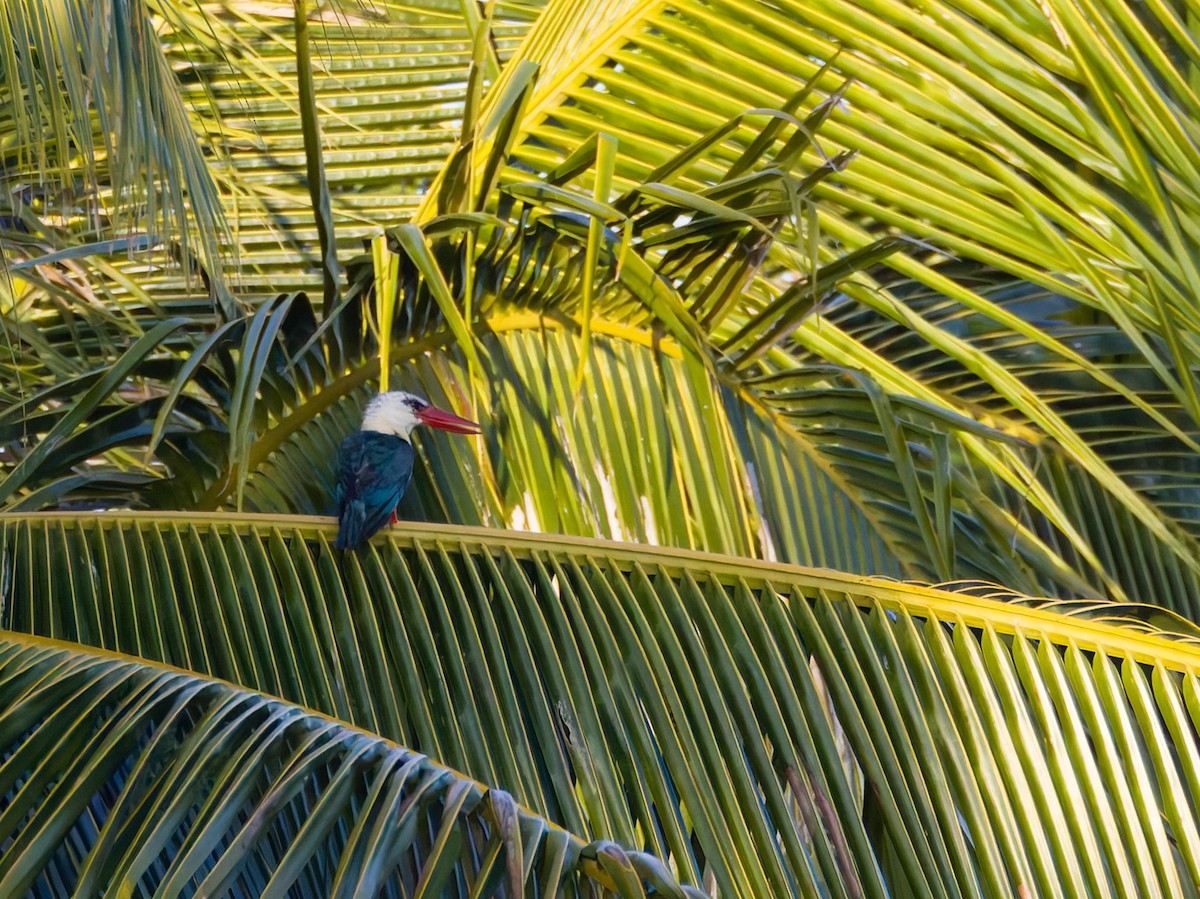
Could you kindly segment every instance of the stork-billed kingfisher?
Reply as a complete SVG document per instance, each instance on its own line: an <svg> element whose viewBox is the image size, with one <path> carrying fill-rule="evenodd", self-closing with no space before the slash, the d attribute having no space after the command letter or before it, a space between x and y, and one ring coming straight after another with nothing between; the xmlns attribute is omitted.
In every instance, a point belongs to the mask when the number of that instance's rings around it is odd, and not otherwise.
<svg viewBox="0 0 1200 899"><path fill-rule="evenodd" d="M334 545L340 549L353 549L363 544L386 524L395 520L395 510L411 479L415 453L409 438L413 429L422 424L456 433L479 434L481 429L478 424L436 407L422 398L406 392L393 391L380 394L372 399L365 410L361 430L345 438L339 450L336 496L340 528Z"/></svg>

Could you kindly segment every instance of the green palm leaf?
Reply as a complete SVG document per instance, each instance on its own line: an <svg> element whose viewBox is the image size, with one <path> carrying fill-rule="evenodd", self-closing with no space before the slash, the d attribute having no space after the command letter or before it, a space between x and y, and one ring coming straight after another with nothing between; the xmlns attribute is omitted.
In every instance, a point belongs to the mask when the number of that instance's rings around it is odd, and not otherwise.
<svg viewBox="0 0 1200 899"><path fill-rule="evenodd" d="M72 243L90 245L97 254L111 252L109 237L142 247L168 244L184 265L188 285L194 284L193 262L207 270L223 315L234 316L234 300L224 284L223 259L233 243L214 171L210 167L157 32L155 19L144 3L107 2L95 5L72 2L53 4L32 0L7 5L0 17L0 70L9 101L0 115L0 129L12 138L5 147L3 210L15 217L30 206L42 217L23 216L26 232L32 222L35 237L50 237L48 222L65 223L76 238Z"/></svg>
<svg viewBox="0 0 1200 899"><path fill-rule="evenodd" d="M236 284L243 299L258 300L320 284L309 270L318 259L313 205L303 181L306 165L291 6L246 12L238 3L216 2L106 4L93 34L87 9L67 3L65 19L39 1L10 6L0 21L6 51L0 58L0 74L24 102L12 105L2 119L17 139L10 151L23 166L7 172L13 185L37 171L48 181L49 203L35 205L52 219L63 210L53 190L66 191L66 209L78 188L68 147L90 154L94 143L112 142L87 172L102 194L91 219L114 215L113 227L139 212L138 198L168 192L158 205L168 217L139 224L135 230L167 244L187 234L204 240L202 262L219 281L221 253L237 252ZM381 222L398 222L419 200L425 185L437 174L460 134L469 71L476 60L485 78L494 80L499 62L510 56L539 10L540 3L499 3L488 20L474 4L445 1L371 9L351 5L312 9L308 23L313 34L315 106L321 116L326 172L342 253L353 254ZM196 284L168 266L137 278L161 300L193 296ZM123 16L145 25L138 38L90 59L60 53L82 35L98 44L131 28ZM106 191L123 176L108 163L122 159L130 169L125 179L143 177L142 193L131 197ZM127 127L93 136L88 117L96 112L116 117ZM135 107L155 112L139 132ZM182 217L188 208L200 219L192 230ZM108 58L115 64L91 72L90 65ZM89 95L88 77L104 92ZM26 47L40 49L26 57L14 50Z"/></svg>
<svg viewBox="0 0 1200 899"><path fill-rule="evenodd" d="M1046 329L985 292L945 277L936 257L897 254L888 264L969 314L996 338L984 341L907 304L908 290L893 294L868 277L847 280L843 306L910 335L928 350L910 353L845 335L812 314L791 332L790 360L775 358L767 367L784 371L815 358L863 372L891 397L907 397L980 421L978 401L1006 410L999 428L1031 438L1040 454L1063 458L1083 498L1047 478L1043 464L969 439L962 446L976 472L1023 496L1051 529L1030 521L1026 552L1066 556L1109 596L1145 596L1115 535L1079 528L1097 515L1129 522L1155 584L1173 583L1167 603L1183 611L1194 608L1198 551L1190 530L1195 498L1175 485L1196 477L1189 462L1145 466L1133 475L1125 449L1079 426L1076 410L1045 400L1030 369L1010 373L1006 347L1016 343L1062 370L1079 369L1098 404L1138 423L1139 435L1174 459L1193 459L1197 448L1197 406L1191 378L1194 324L1188 310L1195 211L1186 189L1195 153L1177 122L1190 121L1195 99L1182 74L1195 48L1173 12L1158 5L1143 17L1120 0L1097 5L1095 21L1080 15L1071 3L1021 8L981 6L973 19L950 5L939 13L948 29L931 29L902 3L787 5L769 11L757 2L597 2L573 8L575 16L608 15L612 27L581 32L550 7L517 56L544 68L523 117L508 179L524 179L529 170L552 171L602 128L621 144L614 183L628 187L750 107L782 107L802 80L817 78L817 88L802 107L817 110L822 99L839 97L844 77L854 78L843 111L829 116L819 135L826 152L855 150L857 159L841 176L818 183L816 213L823 239L860 247L887 226L933 241L938 248L1060 294L1068 317L1090 317L1123 341L1130 361L1082 346L1064 329ZM700 192L725 179L757 137L743 121L680 172L678 186ZM740 317L773 308L798 264L794 238L775 242L759 282L727 314L736 335ZM1151 391L1171 397L1165 409L1119 370L1127 361L1146 370ZM1001 505L991 528L1019 534L1023 516ZM947 536L928 526L921 531L930 555L946 557ZM938 364L963 372L952 386L929 378ZM1145 122L1133 112L1142 91L1149 97ZM729 353L746 345L735 338L722 346ZM1172 501L1156 503L1160 483Z"/></svg>
<svg viewBox="0 0 1200 899"><path fill-rule="evenodd" d="M180 664L314 707L380 733L487 783L505 783L519 802L587 839L608 838L663 858L680 879L731 895L1010 895L1023 891L1184 895L1198 870L1196 700L1194 638L1142 620L1139 633L1097 620L955 592L676 550L449 527L402 526L357 555L331 552L332 525L317 519L109 516L4 518L5 624L12 629L72 639Z"/></svg>
<svg viewBox="0 0 1200 899"><path fill-rule="evenodd" d="M0 220L6 279L0 297L0 491L7 510L148 504L216 514L0 516L0 624L202 671L339 717L340 725L222 684L14 635L1 639L0 893L50 893L120 882L131 892L352 893L392 876L389 894L681 893L677 880L726 896L1200 896L1197 616L1200 605L1196 261L1194 10L1116 0L910 5L897 0L421 1L393 6L247 8L242 3L9 5L0 15L0 125L7 124ZM335 449L379 376L486 421L481 441L425 435L406 516L489 526L406 525L356 555L331 552L329 520L279 515L327 512ZM512 533L507 526L675 545L675 550ZM236 245L242 258L235 302L221 260ZM407 751L343 728L349 723L403 743ZM951 582L939 590L863 576ZM481 784L512 790L528 813ZM212 781L230 788L187 803ZM306 298L324 281L320 316Z"/></svg>
<svg viewBox="0 0 1200 899"><path fill-rule="evenodd" d="M666 323L693 364L733 365L736 397L754 409L768 408L772 427L796 448L789 466L748 435L758 426L738 434L738 451L759 447L751 469L738 474L716 455L742 414L738 405L694 419L718 388L696 368L683 380L690 398L678 414L691 416L691 430L669 432L681 445L713 448L707 461L675 456L691 468L675 472L696 498L663 515L676 518L672 542L727 551L777 553L784 559L940 579L978 576L1002 580L1020 589L1149 598L1150 584L1172 586L1154 599L1191 613L1200 576L1192 524L1195 518L1188 463L1131 469L1130 448L1089 434L1070 402L1048 400L1031 386L1045 366L1078 367L1094 382L1090 399L1134 421L1145 443L1180 460L1196 445L1186 392L1146 344L1138 319L1117 303L1100 306L1113 337L1123 337L1170 406L1155 401L1114 363L1111 352L1080 352L1071 333L1024 320L1020 310L942 276L942 270L902 256L892 263L908 276L934 286L947 304L919 310L906 303L913 294L888 277L889 293L862 276L848 280L835 304L859 317L821 315L831 283L781 280L807 265L797 247L839 269L829 237L855 247L865 241L862 167L875 174L880 159L881 131L865 127L899 100L887 62L862 49L817 68L797 54L813 36L803 29L780 32L758 15L739 19L736 41L710 52L704 49L718 15L702 3L666 17L656 4L628 3L587 9L606 23L583 36L569 27L578 21L553 6L502 76L478 115L468 115L463 125L470 140L446 167L475 191L498 174L508 142L517 139L507 204L520 197L519 216L533 209L542 235L493 246L485 223L470 221L471 239L447 242L448 229L464 227L453 215L429 224L431 241L476 264L465 284L450 267L443 274L455 297L486 332L505 308L497 298L525 290L524 307L567 314L588 308L617 328L648 321L648 313ZM613 158L617 186L636 188L604 209L626 212L642 203L641 252L628 258L615 291L573 289L570 273L586 263L579 211L597 202L587 184L588 159L572 151L596 145L581 129L586 121L611 131L619 149ZM212 61L198 78L197 109L223 94L210 81L228 64L227 47L239 47L269 102L294 111L286 60L291 43L250 41L274 30L208 6L206 26L182 13L168 18L189 59ZM26 507L88 489L119 489L139 471L139 460L119 443L142 438L152 417L160 434L167 414L153 388L137 409L105 404L104 430L94 439L78 438L79 452L108 452L118 471L65 474L19 500ZM284 417L289 433L298 431L297 410L328 405L331 398L310 403L312 388L297 398L285 384L281 392L234 423L230 459L213 458L202 471L203 483L156 489L156 503L214 505L249 477L247 451L272 415ZM177 418L162 461L176 469L186 460L213 457L214 441L224 440L221 407L254 383L223 384L219 375L201 435L189 440ZM507 522L528 491L540 508L522 509L526 520L550 523L560 511L547 492L504 485L484 472L489 504L456 513L462 520ZM804 384L811 392L842 390L841 379L853 385L840 419L861 422L861 399L869 399L876 423L801 433L815 418L793 402L785 385ZM586 503L567 511L562 528L577 533L651 532L632 515L634 491L626 490L621 528L604 524L604 484L597 483ZM1026 233L1028 261L1002 263L1019 276L1057 285L1073 311L1097 307L1097 296L1034 271L1049 235L1035 229ZM790 189L767 165L788 170L809 149L818 124L823 145L861 148L860 160L843 173L844 157L836 154ZM358 103L356 90L381 86L370 78L341 92L316 89L326 138L334 142ZM797 530L797 510L829 507L831 501L851 507L849 534L825 539L814 521ZM253 507L318 511L323 489L305 484L300 498L266 483ZM615 472L613 454L585 445L559 483L594 483L596 470ZM443 293L439 307L399 322L400 339L432 340L450 301ZM330 59L346 61L365 21L347 19L339 25L326 24ZM470 38L471 54L454 65L488 69L482 23L467 16L460 24ZM975 223L1014 219L968 178ZM338 367L360 364L355 348L322 361L306 378L338 382ZM844 88L829 81L838 70L862 78L845 96L865 112L849 116L837 112ZM1043 360L1011 374L1006 371L1014 342ZM598 235L607 233L615 254L626 237L591 220L586 244L594 255ZM1136 549L1091 523L1121 519L1135 535ZM527 11L505 9L492 16L495 29L510 20L517 35L529 21ZM452 65L429 76L468 91L471 81ZM585 322L577 381L589 368L593 314ZM1168 327L1162 333L1169 353L1180 359L1187 340ZM416 14L422 25L455 20L461 9ZM870 215L889 217L904 203L881 195ZM1038 133L1040 139L1073 152L1080 148L1053 129ZM658 112L665 83L679 87L676 107ZM506 265L531 258L542 262L528 279ZM123 341L122 329L105 326L92 345ZM427 212L454 195L435 185L428 193ZM530 168L547 170L550 183L530 193ZM40 348L31 356L70 369L66 353L55 358ZM672 210L689 214L689 224L663 230ZM963 335L953 323L969 312L980 324ZM802 480L813 491L789 508L788 498ZM686 271L675 297L662 287L661 277L675 278ZM807 204L806 189L833 200L817 210ZM763 265L741 265L739 253L753 256L770 250ZM895 407L922 410L887 426ZM300 129L299 114L280 117L278 128ZM815 90L790 83L811 71L817 79ZM549 49L567 40L581 42L578 54ZM477 379L497 378L510 370L475 369ZM530 59L543 63L542 77L530 83ZM339 239L356 241L367 232L344 231L339 218ZM473 344L462 322L456 325L460 347ZM298 131L292 142L298 173L303 142ZM155 478L163 469L142 461L140 474ZM221 121L247 113L227 103ZM643 124L659 148L647 156ZM921 115L930 117L933 100L921 95ZM767 470L776 482L764 490L757 478ZM22 342L46 341L22 326ZM183 356L195 329L171 351ZM396 173L381 165L373 170L397 183ZM969 249L923 229L964 254ZM255 244L249 218L243 246ZM571 189L570 180L584 173L582 190ZM961 160L946 170L966 178ZM831 363L825 382L811 373ZM239 377L258 369L247 357ZM66 320L54 333L78 333ZM907 333L930 348L917 353ZM915 44L902 49L927 62ZM566 253L546 247L575 241ZM339 328L341 341L355 327L353 322ZM878 340L880 329L889 329L896 339ZM656 202L664 204L660 217L648 213ZM1155 287L1169 305L1168 284ZM562 113L538 119L551 105ZM346 103L341 112L320 104ZM1091 259L1068 247L1070 258ZM314 246L315 231L300 242ZM995 545L1013 547L996 557ZM990 100L1007 109L991 88ZM171 292L155 281L160 297ZM442 383L451 395L460 385ZM539 364L526 354L529 371ZM498 59L515 50L509 42ZM852 432L851 446L838 442ZM1156 502L1168 490L1170 502Z"/></svg>
<svg viewBox="0 0 1200 899"><path fill-rule="evenodd" d="M590 845L517 807L506 793L486 788L420 755L292 705L183 671L58 642L0 633L0 748L5 760L0 769L0 827L6 847L0 857L0 888L7 896L53 894L65 888L82 895L221 894L233 889L261 896L486 895L498 889L549 896L577 891L640 897L645 878L663 892L686 895L654 861L607 844Z"/></svg>

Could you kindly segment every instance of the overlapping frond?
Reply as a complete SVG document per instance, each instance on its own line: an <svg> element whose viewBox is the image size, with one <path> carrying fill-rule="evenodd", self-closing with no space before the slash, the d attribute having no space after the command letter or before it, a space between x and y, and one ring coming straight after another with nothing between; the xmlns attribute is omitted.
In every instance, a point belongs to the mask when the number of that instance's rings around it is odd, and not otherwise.
<svg viewBox="0 0 1200 899"><path fill-rule="evenodd" d="M212 157L194 131L191 111L181 95L150 10L143 2L59 3L25 0L4 5L0 18L0 88L6 100L0 113L0 132L6 136L0 167L0 233L6 258L43 257L51 252L85 247L96 254L166 247L153 261L175 258L182 279L195 291L200 285L195 268L205 269L218 304L226 317L234 314L233 299L223 282L226 257L235 256L217 174L209 164Z"/></svg>
<svg viewBox="0 0 1200 899"><path fill-rule="evenodd" d="M222 894L231 890L262 896L406 896L485 895L497 890L513 895L644 895L644 883L674 895L698 894L671 881L657 861L608 843L590 845L516 805L507 793L487 788L419 754L298 707L191 673L77 646L6 632L0 635L0 829L5 835L0 860L0 889L7 895L56 895L67 889L81 895Z"/></svg>
<svg viewBox="0 0 1200 899"><path fill-rule="evenodd" d="M1190 458L1196 454L1195 322L1189 311L1196 208L1186 193L1196 154L1187 128L1196 104L1185 73L1196 49L1174 10L1135 10L1120 0L1095 5L1090 18L1069 2L964 11L946 6L936 29L903 2L762 5L751 1L623 4L619 35L573 31L552 15L559 5L582 17L609 6L556 4L520 53L552 74L534 91L514 142L509 181L553 171L603 127L620 145L613 179L620 188L636 184L688 146L720 131L720 138L673 175L680 188L706 195L727 180L757 136L748 119L729 131L722 126L752 108L783 108L808 78L818 87L797 109L797 116L832 100L842 107L822 124L817 143L827 159L842 150L859 153L844 173L815 185L819 253L833 240L854 248L895 227L965 261L953 278L936 253L900 252L888 264L944 302L916 305L893 277L847 280L841 310L847 319L859 315L893 336L885 343L822 332L821 320L790 281L808 238L784 231L754 282L714 323L714 335L736 367L763 365L762 353L746 352L765 328L743 328L739 317L769 311L780 319L775 332L791 337L791 361L769 360L768 370L781 371L816 360L858 371L897 396L1036 440L1040 453L1062 457L1088 498L1073 497L1045 474L1059 465L1016 460L975 445L971 467L1024 497L1066 541L1043 532L1038 539L1096 573L1112 596L1145 590L1114 559L1123 554L1110 536L1078 529L1090 502L1134 529L1158 584L1179 570L1196 579ZM1093 319L1104 336L1097 340L1038 320L1036 310L971 284L971 266L1055 293L1063 324ZM1137 430L1123 448L1088 427L1084 404L1041 395L1046 368L1077 372L1095 398L1091 409L1107 409ZM1127 457L1150 445L1164 462L1136 468ZM1191 610L1196 597L1184 587L1176 607ZM998 530L1021 531L1021 525L1004 512ZM1020 364L1021 354L1039 357L1042 366Z"/></svg>
<svg viewBox="0 0 1200 899"><path fill-rule="evenodd" d="M176 663L335 714L488 783L504 783L520 802L585 839L607 838L663 859L674 877L727 895L1010 896L1015 894L1184 895L1200 869L1197 647L1194 634L1173 635L1169 620L1151 629L1136 610L1067 609L1073 616L959 592L676 550L446 526L399 526L357 554L332 551L333 524L315 519L180 515L72 517L3 517L4 623L10 629L75 640ZM1112 625L1132 614L1141 632Z"/></svg>
<svg viewBox="0 0 1200 899"><path fill-rule="evenodd" d="M62 18L43 2L9 5L5 14L0 79L15 102L7 108L14 142L4 169L8 195L0 201L0 212L25 220L6 235L6 250L37 258L66 247L104 257L108 237L135 239L119 248L115 264L161 301L204 295L197 271L165 264L178 240L200 241L201 262L216 288L226 274L240 299L250 303L319 284L317 234L308 187L292 3L262 3L247 11L244 4L199 0L193 3L107 3L92 16L81 4L67 4ZM399 5L321 4L309 10L316 109L322 121L321 148L340 249L347 257L361 250L363 240L382 224L398 222L414 207L460 135L472 68L479 68L477 91L494 80L540 10L540 2L499 4L485 17L475 3L441 0ZM147 247L167 247L167 254L124 258ZM82 41L89 54L62 54ZM122 296L127 286L119 280L106 285ZM222 272L221 257L240 263Z"/></svg>

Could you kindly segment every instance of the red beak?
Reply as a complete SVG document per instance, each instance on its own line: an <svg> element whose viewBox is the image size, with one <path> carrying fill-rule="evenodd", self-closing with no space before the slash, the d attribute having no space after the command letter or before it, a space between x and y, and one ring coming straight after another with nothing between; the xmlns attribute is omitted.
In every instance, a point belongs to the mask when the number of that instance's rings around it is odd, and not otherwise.
<svg viewBox="0 0 1200 899"><path fill-rule="evenodd" d="M431 405L427 405L415 413L423 424L451 432L465 434L481 434L481 427L476 423Z"/></svg>

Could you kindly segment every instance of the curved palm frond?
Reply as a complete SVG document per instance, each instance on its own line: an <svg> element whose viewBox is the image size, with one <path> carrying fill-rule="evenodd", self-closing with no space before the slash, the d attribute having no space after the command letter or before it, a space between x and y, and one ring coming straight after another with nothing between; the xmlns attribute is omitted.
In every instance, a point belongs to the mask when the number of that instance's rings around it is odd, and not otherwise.
<svg viewBox="0 0 1200 899"><path fill-rule="evenodd" d="M222 255L234 255L239 263L230 280L244 304L316 287L317 231L306 175L306 152L313 139L304 133L301 110L310 103L322 119L320 143L341 253L351 256L381 224L400 222L415 206L462 133L464 111L495 78L539 11L540 3L499 4L485 17L475 4L449 0L401 6L320 5L309 13L314 75L314 99L302 99L297 73L293 4L261 4L252 11L222 0L106 4L93 20L82 4L66 4L67 17L55 17L43 3L10 4L5 11L0 77L20 102L9 107L11 130L17 137L5 175L11 186L26 178L36 196L11 198L26 220L21 233L9 233L9 249L28 243L27 258L43 258L57 250L97 256L116 253L115 303L127 302L128 276L161 301L195 301L197 272L147 263L146 253L121 261L131 251L201 239L201 262L214 287L222 286ZM76 47L78 37L92 52L64 58L60 47ZM69 149L76 148L90 164L81 172ZM118 247L105 244L114 234L136 242ZM81 207L80 189L101 191ZM109 38L126 32L137 39L119 43ZM181 217L189 211L197 219L193 228ZM91 77L102 91L88 93ZM123 127L107 128L106 115ZM90 116L101 116L95 134ZM54 171L58 181L41 183ZM54 226L70 223L67 234ZM116 159L130 171L113 168Z"/></svg>
<svg viewBox="0 0 1200 899"><path fill-rule="evenodd" d="M500 888L512 895L560 895L582 889L601 895L643 896L645 880L667 895L699 895L673 882L658 862L609 844L588 844L516 806L506 793L489 789L400 746L275 699L183 671L81 647L5 632L0 634L0 833L0 889L7 895L42 895L71 889L81 895L220 894L234 888L262 896L486 895Z"/></svg>
<svg viewBox="0 0 1200 899"><path fill-rule="evenodd" d="M690 446L731 448L755 456L742 473L711 458L693 464L689 500L676 508L672 542L877 572L903 571L932 579L987 577L1026 590L1147 598L1150 584L1173 585L1160 600L1191 615L1199 594L1189 470L1127 465L1131 449L1090 433L1074 402L1045 401L1032 387L1047 366L1081 366L1103 408L1122 408L1147 443L1181 458L1195 440L1185 404L1170 413L1112 364L1112 342L1078 348L1076 335L1024 319L1021 308L958 283L902 254L893 265L937 287L957 312L912 306L912 292L876 289L865 276L844 281L843 301L829 300L832 283L785 282L811 263L791 245L801 241L833 271L854 254L835 256L820 233L855 243L856 219L844 197L854 182L841 156L821 158L799 184L782 177L814 144L847 145L862 117L839 114L842 91L828 87L829 67L812 69L822 90L783 88L753 56L781 67L790 38L748 18L762 39L714 56L699 51L714 19L700 8L665 13L655 3L593 9L606 23L579 54L546 51L541 79L518 63L563 40L563 16L546 15L466 130L473 140L444 169L484 196L514 137L517 164L498 200L506 227L448 215L426 225L451 294L485 332L513 307L576 317L584 323L576 390L591 365L591 328L663 321L696 367L677 384L693 433L669 432ZM122 452L122 443L166 433L161 459L176 470L185 459L217 457L200 472L200 485L155 485L156 503L200 499L207 506L241 490L252 473L247 451L275 415L294 433L298 416L319 383L345 383L337 367L358 364L357 347L323 360L312 344L301 393L288 386L289 364L267 366L264 396L226 433L219 408L245 391L255 348L208 383L216 408L165 427L163 402L152 387L134 408L103 404L103 435L75 440L79 451L109 452L117 471L72 472L21 498L22 507L107 490L163 472ZM271 103L285 103L287 41L263 23L232 18L213 7L205 30L183 16L176 25L192 59L223 53L217 68L248 59ZM633 73L673 65L681 46L694 49L697 84L710 91L702 118L685 102L685 127L655 157L638 144L635 109L657 107ZM575 533L650 533L632 512L636 490L624 489L622 525L612 527L607 496L630 482L612 439L608 449L575 451L563 483L595 485L561 525ZM550 500L541 474L507 486L485 472L484 504L459 503L462 520L511 522L513 510L551 526L561 508ZM563 166L571 141L546 129L575 133L589 102L627 148L607 159L619 184L657 163L611 205L586 188L604 178L594 139L581 140ZM424 298L399 317L400 339L434 340L446 309ZM319 511L320 488L293 479L304 497L268 484L256 507ZM803 511L830 507L831 502L852 509L847 535L825 538L816 519L797 529ZM616 280L587 290L576 287L588 259L604 258L628 261ZM364 22L345 20L326 36L330 58L340 59ZM781 109L748 114L736 103L752 84ZM824 430L811 428L823 394L845 402ZM1137 551L1093 523L1117 520L1136 532ZM444 205L467 194L444 182L428 192L428 203ZM507 350L476 380L516 374ZM732 385L734 394L723 415L694 415ZM782 457L753 434L783 434L795 452ZM1015 346L1044 360L1009 376ZM738 426L745 405L766 414L769 425ZM1141 346L1116 318L1108 326L1136 354ZM718 103L726 63L742 74ZM318 90L318 101L355 103L354 94ZM447 10L418 15L424 27L462 14ZM1152 360L1144 363L1166 394L1179 397ZM488 68L482 43L474 40L469 67ZM733 371L715 381L701 372L707 360ZM339 131L342 114L322 106L325 127ZM248 50L249 36L267 35L269 52ZM345 312L370 293L359 278ZM1084 310L1077 290L1064 288L1063 302ZM538 109L573 109L538 124ZM285 115L278 127L300 129L300 115ZM622 97L622 115L610 117L609 97ZM289 320L286 331L312 334L315 328ZM808 194L843 198L812 208ZM839 277L880 257L869 252ZM714 496L725 512L704 520ZM788 503L802 481L813 491ZM790 78L810 70L796 57ZM487 24L466 22L477 38ZM338 327L342 343L356 323ZM477 382L477 403L491 393ZM531 182L530 166L548 173ZM805 223L817 213L821 232ZM223 462L219 442L234 451ZM529 372L538 364L523 350Z"/></svg>
<svg viewBox="0 0 1200 899"><path fill-rule="evenodd" d="M8 99L0 116L0 131L12 136L0 165L0 212L5 216L6 256L16 247L31 250L30 257L56 251L104 254L168 246L180 262L194 291L196 263L206 271L224 315L234 315L233 297L224 286L223 259L233 244L216 177L178 88L153 18L145 4L122 2L51 4L25 1L5 5L0 21L0 82ZM56 244L56 234L67 232L75 238L64 247Z"/></svg>
<svg viewBox="0 0 1200 899"><path fill-rule="evenodd" d="M723 895L1009 896L1024 891L1184 895L1199 870L1196 637L1138 621L1141 633L1098 620L1094 608L1070 616L959 592L668 549L431 525L399 527L357 555L332 552L330 522L288 518L114 515L91 517L4 517L5 623L13 629L75 639L182 664L321 709L375 730L486 782L507 784L518 801L588 839L607 837L662 858L682 881L714 886Z"/></svg>
<svg viewBox="0 0 1200 899"><path fill-rule="evenodd" d="M899 228L945 251L1059 293L1070 317L1092 316L1122 342L1123 361L1142 366L1171 400L1166 411L1114 366L1113 351L1045 327L990 294L947 278L936 254L898 253L887 264L968 312L995 338L981 341L909 306L892 279L853 278L843 285L846 303L913 336L904 355L896 345L864 347L811 313L795 318L788 359L769 360L768 370L783 372L816 359L862 372L887 392L1033 438L1045 454L1064 457L1074 483L1087 485L1082 500L1045 475L1048 468L966 442L973 468L1026 498L1057 534L1041 534L1049 552L1071 556L1068 566L1088 568L1111 596L1138 595L1145 589L1116 559L1124 554L1114 535L1080 530L1092 499L1138 531L1157 583L1197 580L1193 475L1168 463L1131 472L1117 448L1061 405L1042 399L1031 370L1009 375L1006 348L1014 342L1062 369L1078 369L1104 408L1138 421L1139 436L1180 458L1198 449L1196 388L1183 373L1193 368L1195 323L1189 310L1190 242L1198 232L1186 187L1196 154L1184 127L1196 103L1185 76L1194 47L1173 11L1159 5L1143 14L1119 0L1098 4L1090 22L1069 2L1029 7L1012 19L1011 5L943 10L947 30L926 28L907 5L891 2L762 5L752 0L596 3L552 4L516 57L544 67L513 141L509 182L555 169L602 127L619 142L614 184L635 185L688 145L721 131L721 138L672 176L680 187L703 193L727 180L757 136L747 123L725 132L722 124L754 107L783 107L807 78L818 82L801 111L834 101L843 106L823 123L819 138L827 157L845 149L860 154L844 173L815 185L821 245L861 246L887 228ZM783 303L800 255L792 240L774 242L754 287L712 321L714 336L739 367L763 365L761 354L746 353L740 318ZM569 5L578 17L611 13L613 28L580 32L552 13ZM1195 590L1184 586L1165 600L1180 610L1195 610ZM929 378L941 364L963 373L952 386ZM981 396L1005 415L984 415L966 397ZM1144 121L1133 99L1149 96ZM1171 501L1155 503L1159 482ZM840 85L847 76L856 82L842 97ZM504 79L483 110L504 94Z"/></svg>

